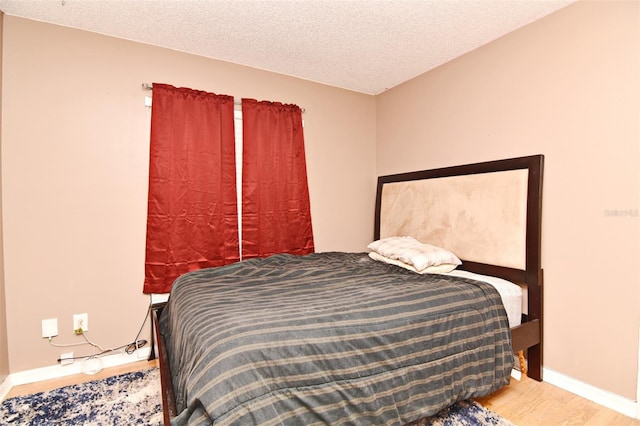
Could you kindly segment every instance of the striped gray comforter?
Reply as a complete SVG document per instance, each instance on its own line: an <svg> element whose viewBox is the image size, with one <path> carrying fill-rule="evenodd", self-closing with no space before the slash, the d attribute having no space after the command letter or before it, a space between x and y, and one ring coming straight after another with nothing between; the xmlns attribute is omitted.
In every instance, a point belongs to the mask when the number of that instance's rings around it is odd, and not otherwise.
<svg viewBox="0 0 640 426"><path fill-rule="evenodd" d="M319 424L400 425L433 414L456 401L490 393L508 383L513 362L507 318L498 293L488 284L461 278L418 274L371 260L365 253L322 253L305 256L279 255L188 273L176 280L159 324L169 353L179 416L172 420L174 424L299 425Z"/></svg>

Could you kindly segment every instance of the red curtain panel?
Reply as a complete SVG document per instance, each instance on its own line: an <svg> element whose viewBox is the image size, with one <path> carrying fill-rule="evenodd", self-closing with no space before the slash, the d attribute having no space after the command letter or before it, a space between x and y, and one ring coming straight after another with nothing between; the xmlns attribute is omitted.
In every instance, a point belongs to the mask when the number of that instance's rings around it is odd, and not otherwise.
<svg viewBox="0 0 640 426"><path fill-rule="evenodd" d="M233 97L154 83L151 124L149 185L144 293L169 293L173 281L183 273L203 268L228 264L239 260L238 222L235 168L234 115L234 102Z"/></svg>
<svg viewBox="0 0 640 426"><path fill-rule="evenodd" d="M307 254L314 252L314 246L307 179L301 109L297 106L271 102L261 102L251 99L242 99L243 140L242 187L242 258L265 257L276 253Z"/></svg>

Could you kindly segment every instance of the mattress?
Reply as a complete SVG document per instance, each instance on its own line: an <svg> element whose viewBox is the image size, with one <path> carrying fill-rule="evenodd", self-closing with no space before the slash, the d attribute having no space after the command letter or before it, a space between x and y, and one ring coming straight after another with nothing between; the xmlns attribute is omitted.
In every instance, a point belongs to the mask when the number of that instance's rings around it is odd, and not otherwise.
<svg viewBox="0 0 640 426"><path fill-rule="evenodd" d="M206 269L185 274L176 281L158 324L169 355L178 415L171 424L262 424L378 424L401 425L435 413L459 400L487 395L508 383L513 364L507 315L498 292L492 285L465 277L417 274L371 260L366 253L320 253L305 256L275 255L265 259L253 259L222 267Z"/></svg>
<svg viewBox="0 0 640 426"><path fill-rule="evenodd" d="M523 300L523 292L521 287L509 281L496 277L478 274L461 270L455 270L447 273L447 275L471 279L485 282L490 284L498 291L506 311L510 328L521 325Z"/></svg>

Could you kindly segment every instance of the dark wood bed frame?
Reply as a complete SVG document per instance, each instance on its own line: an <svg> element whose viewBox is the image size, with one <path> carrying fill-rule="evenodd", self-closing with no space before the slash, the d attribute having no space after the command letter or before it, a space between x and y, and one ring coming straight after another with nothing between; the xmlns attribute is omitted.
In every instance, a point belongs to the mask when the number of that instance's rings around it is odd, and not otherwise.
<svg viewBox="0 0 640 426"><path fill-rule="evenodd" d="M528 170L526 225L526 266L524 270L462 260L463 264L458 268L471 272L499 277L514 282L526 285L528 306L527 315L523 315L522 324L511 329L512 339L512 348L515 354L524 350L527 355L527 375L538 381L542 381L543 317L543 272L541 264L541 231L543 155L530 156L422 171L383 176L378 178L375 215L374 239L380 239L380 214L382 198L382 188L387 183L466 175L524 169ZM152 330L153 347L150 359L158 357L160 368L164 424L169 426L171 418L177 415L175 397L167 353L164 339L158 328L158 322L166 302L151 305L153 321L151 326Z"/></svg>
<svg viewBox="0 0 640 426"><path fill-rule="evenodd" d="M152 340L152 348L150 360L157 356L160 368L161 386L163 414L163 425L170 426L170 419L178 415L177 411L174 391L170 368L169 360L164 338L159 330L159 319L166 304L166 302L151 304L152 318L151 326Z"/></svg>

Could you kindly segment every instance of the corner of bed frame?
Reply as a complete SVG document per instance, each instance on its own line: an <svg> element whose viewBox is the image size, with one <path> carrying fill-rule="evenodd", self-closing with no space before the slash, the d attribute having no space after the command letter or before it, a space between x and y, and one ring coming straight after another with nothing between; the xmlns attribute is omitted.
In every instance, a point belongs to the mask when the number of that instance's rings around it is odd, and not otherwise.
<svg viewBox="0 0 640 426"><path fill-rule="evenodd" d="M160 371L163 412L163 425L170 426L170 420L177 415L176 403L168 356L164 338L159 330L158 323L167 302L160 303L152 304L150 308L152 313L152 338L155 337L156 343L152 349L152 354L157 355Z"/></svg>
<svg viewBox="0 0 640 426"><path fill-rule="evenodd" d="M383 176L378 177L374 221L374 239L380 239L380 215L382 200L382 187L387 183L412 180L520 169L527 169L529 173L527 193L526 244L526 262L525 270L514 269L479 263L463 261L462 269L481 274L497 276L512 281L526 284L528 289L528 315L521 325L512 329L512 347L514 354L524 350L527 354L527 376L538 381L542 381L543 350L543 273L541 261L541 234L543 174L544 154L528 156L414 172Z"/></svg>

